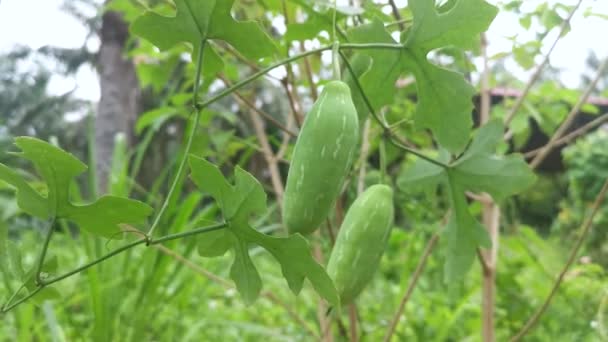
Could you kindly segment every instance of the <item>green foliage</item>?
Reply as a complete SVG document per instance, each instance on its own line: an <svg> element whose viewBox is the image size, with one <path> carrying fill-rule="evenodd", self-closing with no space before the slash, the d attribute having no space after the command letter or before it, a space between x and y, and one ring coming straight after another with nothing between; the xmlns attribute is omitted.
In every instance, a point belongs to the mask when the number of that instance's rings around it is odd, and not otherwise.
<svg viewBox="0 0 608 342"><path fill-rule="evenodd" d="M85 205L73 205L70 200L70 186L74 178L86 170L86 166L72 155L50 144L34 138L22 137L16 139L15 144L23 151L17 155L32 162L42 178L46 181L46 187L42 193L32 188L24 178L7 166L0 164L0 178L17 189L17 202L23 211L29 214L42 219L66 219L72 221L89 232L109 238L116 237L117 233L121 232L120 224L136 224L143 223L152 212L152 208L139 201L113 196L103 196L93 203Z"/></svg>
<svg viewBox="0 0 608 342"><path fill-rule="evenodd" d="M200 189L211 194L221 208L228 225L228 230L216 234L211 241L204 242L198 247L203 256L223 255L231 246L234 250L235 257L230 274L243 298L248 303L252 303L258 296L261 289L261 279L249 256L249 245L253 244L261 246L274 256L281 265L283 274L287 281L291 290L297 295L302 288L304 279L308 278L317 292L330 303L337 305L339 301L336 290L331 280L321 265L314 260L309 249L308 243L301 235L297 234L285 238L271 237L261 233L249 226L248 221L250 214L262 214L266 209L266 196L260 184L248 173L237 167L235 173L235 186L228 183L217 167L202 159L192 156L189 161L192 172L192 178ZM215 245L208 253L207 248L211 245Z"/></svg>
<svg viewBox="0 0 608 342"><path fill-rule="evenodd" d="M587 215L603 183L608 177L608 131L601 129L584 138L578 140L572 145L563 150L564 161L568 167L565 177L567 181L567 196L559 203L560 211L554 223L553 229L560 234L566 243L579 235L578 229ZM608 232L603 228L608 222L608 208L604 205L600 209L593 222L593 229L588 239L586 251L591 260L604 266L608 266L606 255L608 254Z"/></svg>
<svg viewBox="0 0 608 342"><path fill-rule="evenodd" d="M470 46L475 37L486 29L497 13L497 9L481 0L459 1L448 11L439 15L432 1L411 1L410 7L413 17L412 27L401 37L405 48L400 52L376 50L364 51L359 53L370 56L373 61L371 68L361 76L364 92L372 102L372 106L377 110L382 106L393 102L395 93L394 85L398 77L405 72L410 72L415 76L419 99L414 119L418 127L431 129L439 143L449 151L456 154L463 150L469 138L472 122L470 113L473 107L471 99L475 91L473 87L469 85L461 74L438 67L428 61L427 56L431 50L447 46ZM359 43L382 42L395 42L380 20L376 20L369 24L363 25L352 30L349 34L351 41ZM358 94L358 89L353 89L353 94ZM361 101L356 99L358 95L354 95L356 103Z"/></svg>
<svg viewBox="0 0 608 342"><path fill-rule="evenodd" d="M239 22L233 19L230 13L234 0L212 0L208 1L176 0L176 13L174 17L168 17L149 11L137 19L132 26L132 32L150 41L161 49L166 50L181 42L189 42L193 47L196 55L201 47L202 42L208 40L223 40L230 44L247 58L258 59L272 54L275 48L270 38L255 22ZM203 69L204 75L212 75L221 70L223 63L212 47L204 44L205 63Z"/></svg>
<svg viewBox="0 0 608 342"><path fill-rule="evenodd" d="M150 97L135 127L140 143L132 150L119 135L112 162L109 195L84 205L80 189L85 183L93 190L95 170L90 170L90 185L81 180L87 167L75 157L50 143L26 136L15 140L22 152L11 154L32 163L41 180L0 163L0 292L19 306L3 316L0 335L11 340L142 340L310 341L332 333L339 340L349 339L339 309L329 315L330 332L314 324L325 302L339 308L343 281L336 287L322 265L322 255L329 255L345 208L357 198L358 190L382 181L395 186L395 224L383 260L376 253L361 260L364 269L341 269L349 285L367 285L357 298L360 340L380 341L431 237L443 228L439 248L430 256L397 326L394 339L408 341L477 340L481 323L482 272L474 262L477 249L490 247L490 239L479 221L480 205L467 199L467 192L488 193L502 208L501 235L496 278L496 339L502 341L513 336L542 302L562 266L571 241L606 175L606 134L600 133L565 150L567 190L549 181L522 198L510 199L535 183L536 178L519 154L502 155L505 126L493 120L471 135L474 88L462 75L475 70L470 57L478 54L479 38L498 12L484 0L412 1L393 18L386 4L367 0L359 7L333 8L332 1L112 0L105 8L120 11L131 25L131 33L143 39L129 46L125 54L136 62L138 80ZM327 225L309 237L280 235L282 185L294 150L290 136L320 89L323 102L331 67L322 63L321 52L329 52L334 39L340 40L341 52L354 70L343 72L361 125L373 120L360 147L357 134L349 134L349 157L358 160L342 186L324 171L316 175L314 192L299 210L312 208L334 185L340 194L335 211L325 216ZM605 339L606 233L596 228L581 260L566 275L560 291L529 339L567 341ZM6 137L33 132L46 139L59 120L31 120L42 113L53 119L72 109L69 95L46 102L45 88L50 76L44 73L31 85L26 77L0 80L0 108L10 114L0 119L0 130L9 127ZM558 84L552 77L531 91L522 110L511 123L515 150L527 142L529 117L535 119L546 134L552 133L581 94ZM523 1L513 1L504 5L521 15L521 25L532 30L540 23L539 39L516 45L509 54L524 68L532 67L547 33L560 24L568 6L542 4L528 14L520 11ZM560 190L568 193L552 232L542 237L537 234L544 222L533 228L521 224L517 204L559 202ZM91 56L75 51L49 48L42 52L65 59L68 72ZM151 213L152 207L161 208L150 231L134 231ZM39 221L53 221L54 233L40 242ZM314 133L331 140L340 126L327 124ZM491 87L515 81L498 68ZM492 116L503 120L512 102L495 106ZM3 74L17 74L11 55L7 64L0 64ZM76 271L57 276L57 265L74 265ZM324 169L336 168L335 157L318 162ZM188 162L195 187L185 181L184 163ZM152 176L148 184L138 184L142 169ZM33 106L15 111L20 96ZM377 247L378 242L358 236L358 243ZM603 209L594 222L599 228L607 219ZM183 56L190 51L204 62L193 63ZM45 286L48 279L61 279L61 287ZM220 167L235 170L230 180L221 173ZM25 302L35 293L40 309ZM153 168L143 162L144 155L156 159ZM77 234L70 222L93 234ZM365 212L360 220L383 221ZM267 125L249 119L261 113ZM584 111L597 112L597 108L585 104ZM455 285L461 290L457 295L448 295ZM84 278L68 276L86 270ZM286 76L271 71L285 67ZM322 44L317 51L300 51ZM182 131L191 133L182 144ZM93 28L98 18L85 21ZM156 238L154 229L168 235ZM348 231L341 229L337 244ZM265 75L269 82L253 82ZM361 148L364 156L350 156ZM220 90L218 75L227 87ZM303 286L307 278L314 291ZM122 234L126 224L132 234ZM551 218L553 207L543 216ZM121 236L128 242L112 241Z"/></svg>
<svg viewBox="0 0 608 342"><path fill-rule="evenodd" d="M502 137L503 127L499 121L492 121L479 129L466 151L446 169L421 159L417 161L412 168L405 170L400 177L399 184L402 189L411 185L418 186L422 184L428 187L442 183L446 185L448 201L453 212L449 220L445 231L448 252L446 258L446 281L451 282L462 278L473 263L477 247L490 247L490 242L485 230L470 213L464 191L487 192L497 201L501 201L508 197L524 190L535 182L535 176L520 155L511 155L506 157L493 154Z"/></svg>

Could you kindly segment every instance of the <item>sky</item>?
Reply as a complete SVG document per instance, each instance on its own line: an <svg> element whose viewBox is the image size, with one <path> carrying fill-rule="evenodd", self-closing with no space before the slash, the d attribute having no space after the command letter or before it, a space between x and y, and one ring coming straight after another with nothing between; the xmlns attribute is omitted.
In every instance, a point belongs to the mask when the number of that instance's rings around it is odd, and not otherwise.
<svg viewBox="0 0 608 342"><path fill-rule="evenodd" d="M47 45L69 48L75 48L83 45L87 32L80 22L60 9L63 0L0 0L0 53L5 53L18 44L25 45L35 49ZM562 70L562 79L567 86L578 87L581 73L585 70L585 60L591 50L601 58L608 56L608 44L605 36L608 32L608 20L595 17L584 17L584 11L589 10L608 15L608 0L585 0L572 21L572 31L560 41L552 55L551 65ZM488 53L492 55L511 50L511 43L506 37L517 35L517 41L524 42L534 38L533 33L528 34L520 29L517 17L506 13L500 13L492 24L487 35L489 42ZM50 92L58 94L75 89L77 96L95 101L99 99L99 88L97 75L92 68L82 68L74 79L54 76L49 87ZM524 81L529 75L512 61L507 63L507 69ZM543 48L547 50L557 34L557 30L546 38ZM534 8L543 0L526 0L524 6ZM550 3L560 2L566 4L574 4L578 0L549 0ZM92 40L89 44L90 49L96 50L98 42ZM406 6L407 0L395 0L399 6ZM499 0L489 0L489 2L496 4ZM348 0L337 0L346 4Z"/></svg>

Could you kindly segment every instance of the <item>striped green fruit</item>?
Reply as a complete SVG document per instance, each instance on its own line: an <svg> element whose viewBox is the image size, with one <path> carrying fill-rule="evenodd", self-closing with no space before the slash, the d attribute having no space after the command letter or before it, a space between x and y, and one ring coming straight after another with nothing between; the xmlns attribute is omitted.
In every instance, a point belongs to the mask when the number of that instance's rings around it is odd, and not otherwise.
<svg viewBox="0 0 608 342"><path fill-rule="evenodd" d="M339 232L327 266L327 272L334 282L343 305L351 303L371 280L378 266L387 243L393 223L394 212L393 203L393 192L390 186L379 184L370 187L357 198L348 211Z"/></svg>
<svg viewBox="0 0 608 342"><path fill-rule="evenodd" d="M291 234L295 233L308 234L314 231L327 217L341 191L345 179L351 167L359 137L359 128L357 112L353 103L348 85L341 81L332 81L326 84L321 94L306 117L296 143L287 179L282 216L286 226Z"/></svg>

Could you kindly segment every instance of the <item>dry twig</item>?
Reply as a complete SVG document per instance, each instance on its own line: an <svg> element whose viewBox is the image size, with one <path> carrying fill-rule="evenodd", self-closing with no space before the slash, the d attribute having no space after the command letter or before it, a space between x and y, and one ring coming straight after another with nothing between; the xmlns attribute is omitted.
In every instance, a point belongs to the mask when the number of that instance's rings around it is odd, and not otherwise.
<svg viewBox="0 0 608 342"><path fill-rule="evenodd" d="M566 263L561 271L548 296L541 306L518 333L511 339L511 342L516 342L521 340L536 324L549 306L553 298L556 294L566 274L573 263L586 238L591 230L594 217L596 216L602 203L605 198L608 191L608 178L604 183L604 184L601 190L595 199L593 204L591 213L581 227L580 235L573 248Z"/></svg>

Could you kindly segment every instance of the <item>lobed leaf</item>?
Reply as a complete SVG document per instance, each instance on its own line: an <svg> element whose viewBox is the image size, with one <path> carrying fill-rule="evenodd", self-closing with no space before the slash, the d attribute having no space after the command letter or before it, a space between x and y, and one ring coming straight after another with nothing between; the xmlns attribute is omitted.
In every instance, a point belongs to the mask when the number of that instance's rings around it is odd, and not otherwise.
<svg viewBox="0 0 608 342"><path fill-rule="evenodd" d="M70 185L76 176L86 171L86 166L72 155L46 142L30 137L20 137L15 139L17 145L23 151L15 154L32 162L40 175L46 182L48 192L43 195L32 187L17 173L4 165L0 164L0 178L15 188L19 207L25 212L36 217L47 220L53 217L71 220L82 228L92 233L111 238L121 231L120 224L136 224L143 223L152 212L152 208L144 203L135 200L113 196L104 196L92 203L85 205L75 205L70 202L69 193Z"/></svg>
<svg viewBox="0 0 608 342"><path fill-rule="evenodd" d="M263 247L280 263L283 274L291 290L297 295L302 288L304 279L308 278L316 291L331 304L338 304L339 298L333 283L322 266L315 261L305 238L298 234L287 237L275 237L266 235L252 228L247 222L252 214L263 214L266 210L266 195L258 181L250 174L240 168L236 168L234 186L228 182L217 167L204 159L190 155L189 162L194 183L202 190L209 193L219 203L228 225L227 229L202 236L199 243L199 253L203 256L213 256L222 255L232 247L235 256L230 275L246 303L253 302L261 290L261 282L258 272L250 258L248 249L251 244Z"/></svg>
<svg viewBox="0 0 608 342"><path fill-rule="evenodd" d="M258 24L252 21L237 21L232 17L231 12L234 0L175 0L176 12L175 16L169 17L150 11L137 18L131 27L133 33L148 40L162 50L166 50L181 42L187 42L191 44L196 52L201 48L202 40L221 40L227 42L247 58L257 59L271 55L276 49L271 39L261 28ZM220 71L223 66L221 59L210 45L205 44L204 74L208 75Z"/></svg>
<svg viewBox="0 0 608 342"><path fill-rule="evenodd" d="M453 154L458 154L465 148L471 131L474 88L467 82L462 74L436 66L427 60L428 53L434 49L451 46L468 47L473 39L477 38L481 32L485 31L497 13L497 9L483 0L463 0L453 1L438 12L435 8L435 1L423 0L410 0L409 6L413 16L412 26L402 38L404 49L399 51L393 50L368 50L359 52L354 56L365 55L371 57L372 61L371 67L360 78L363 89L375 110L393 102L396 91L395 82L402 73L411 72L416 79L418 99L414 120L417 127L430 129L438 142ZM371 23L357 27L349 31L349 39L356 43L395 43L391 35L380 20L375 20ZM354 101L359 104L357 110L362 111L359 91L351 84Z"/></svg>
<svg viewBox="0 0 608 342"><path fill-rule="evenodd" d="M445 169L422 159L418 159L413 166L403 172L399 177L398 184L400 188L435 188L439 184L446 184L447 194L452 212L445 231L447 247L445 270L445 279L450 283L462 278L474 262L477 247L490 247L490 241L486 231L469 211L464 191L488 192L497 202L524 190L535 182L536 177L520 155L499 156L495 154L495 150L502 138L504 127L500 121L491 121L479 129L467 149L458 160L452 163ZM449 158L447 151L442 150L439 159L445 163Z"/></svg>

